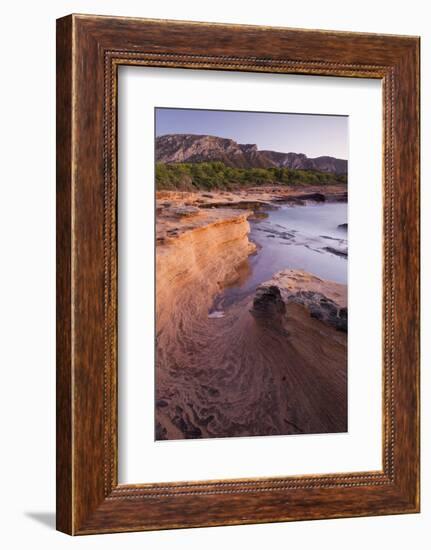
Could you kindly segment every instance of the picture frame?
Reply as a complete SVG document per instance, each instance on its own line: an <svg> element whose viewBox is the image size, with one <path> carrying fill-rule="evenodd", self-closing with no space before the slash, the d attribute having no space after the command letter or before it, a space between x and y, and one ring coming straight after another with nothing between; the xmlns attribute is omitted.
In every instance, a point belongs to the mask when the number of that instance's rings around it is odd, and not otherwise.
<svg viewBox="0 0 431 550"><path fill-rule="evenodd" d="M57 529L70 535L393 514L419 512L419 37L369 34L81 15L68 15L57 21ZM383 411L382 470L248 479L148 483L130 485L118 484L118 390L117 321L118 317L117 200L117 74L120 65L289 74L380 79L383 87L383 341Z"/></svg>

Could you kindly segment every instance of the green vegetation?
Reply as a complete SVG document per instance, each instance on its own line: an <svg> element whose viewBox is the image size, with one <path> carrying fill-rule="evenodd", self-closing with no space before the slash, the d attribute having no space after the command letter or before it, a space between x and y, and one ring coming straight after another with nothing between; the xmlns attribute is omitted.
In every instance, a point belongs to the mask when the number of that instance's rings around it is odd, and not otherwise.
<svg viewBox="0 0 431 550"><path fill-rule="evenodd" d="M337 183L347 183L347 176L309 170L300 170L285 168L232 168L227 166L222 162L203 162L199 163L156 164L156 190L179 190L183 191L206 190L214 190L219 189L228 190L261 185L285 185L294 186L317 185L325 185Z"/></svg>

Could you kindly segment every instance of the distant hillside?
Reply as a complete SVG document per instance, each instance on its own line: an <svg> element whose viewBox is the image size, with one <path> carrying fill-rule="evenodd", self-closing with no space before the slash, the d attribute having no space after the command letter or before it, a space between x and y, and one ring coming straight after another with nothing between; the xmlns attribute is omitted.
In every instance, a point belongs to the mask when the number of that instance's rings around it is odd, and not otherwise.
<svg viewBox="0 0 431 550"><path fill-rule="evenodd" d="M308 170L336 174L347 174L347 160L339 159L328 156L323 156L315 158L308 158L305 154L289 152L287 153L271 151L259 150L255 144L239 144L233 140L215 136L187 134L172 134L156 137L156 162L165 164L194 163L217 161L223 162L226 166L234 168L286 168L298 170Z"/></svg>

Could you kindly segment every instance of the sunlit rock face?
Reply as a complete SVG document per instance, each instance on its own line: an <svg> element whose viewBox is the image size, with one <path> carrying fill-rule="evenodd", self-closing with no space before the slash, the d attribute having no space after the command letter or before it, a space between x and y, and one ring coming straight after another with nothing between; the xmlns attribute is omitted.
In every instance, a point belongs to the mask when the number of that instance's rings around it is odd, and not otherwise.
<svg viewBox="0 0 431 550"><path fill-rule="evenodd" d="M156 161L162 163L193 163L209 161L222 161L228 166L240 168L259 168L282 167L295 169L314 170L337 174L347 174L347 160L327 156L308 158L305 154L292 152L282 152L259 150L255 144L238 144L235 140L206 135L182 134L170 134L156 137Z"/></svg>

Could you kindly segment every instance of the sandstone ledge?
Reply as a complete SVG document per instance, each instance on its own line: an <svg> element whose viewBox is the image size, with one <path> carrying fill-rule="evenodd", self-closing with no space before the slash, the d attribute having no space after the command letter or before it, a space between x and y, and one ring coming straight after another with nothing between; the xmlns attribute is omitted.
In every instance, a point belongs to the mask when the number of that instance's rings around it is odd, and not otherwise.
<svg viewBox="0 0 431 550"><path fill-rule="evenodd" d="M248 217L254 213L250 210L238 209L203 209L182 203L174 202L176 203L157 207L156 241L158 245L163 244L167 244L177 239L185 237L191 233L195 233L201 230L208 229L212 226L227 224L246 223Z"/></svg>
<svg viewBox="0 0 431 550"><path fill-rule="evenodd" d="M205 208L218 207L243 208L249 205L258 206L275 206L279 203L303 204L308 201L315 202L345 202L347 198L347 186L342 184L334 185L295 186L265 185L229 191L217 190L205 192L199 191L194 192L168 191L156 191L157 206L161 206L181 203Z"/></svg>

